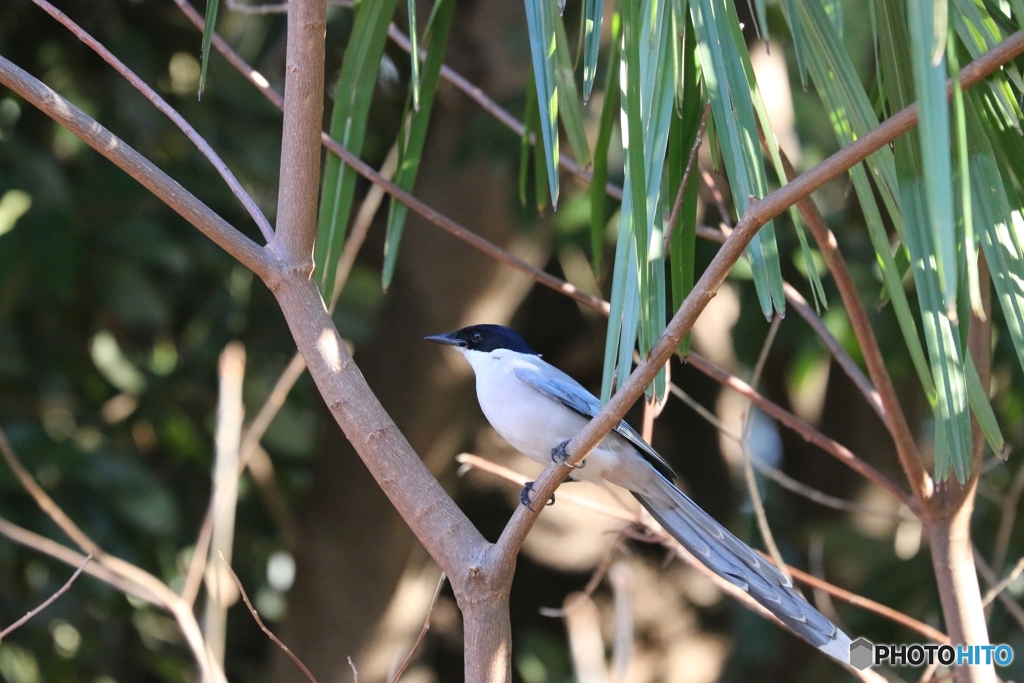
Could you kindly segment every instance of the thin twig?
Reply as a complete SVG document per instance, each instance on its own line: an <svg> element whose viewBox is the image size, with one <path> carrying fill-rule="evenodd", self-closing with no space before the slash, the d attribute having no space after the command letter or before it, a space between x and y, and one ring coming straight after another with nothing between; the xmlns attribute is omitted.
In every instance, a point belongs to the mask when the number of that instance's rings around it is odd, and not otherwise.
<svg viewBox="0 0 1024 683"><path fill-rule="evenodd" d="M707 188L711 193L719 213L720 223L730 230L734 227L729 211L725 203L724 197L713 176L710 172L702 167L700 168L701 177Z"/></svg>
<svg viewBox="0 0 1024 683"><path fill-rule="evenodd" d="M924 468L907 419L898 398L872 327L844 258L839 250L837 241L810 195L805 195L795 203L802 218L809 228L827 264L840 293L870 376L884 410L884 421L895 444L899 460L912 491L919 502L925 503L933 494L934 482ZM789 183L798 179L784 151L778 150Z"/></svg>
<svg viewBox="0 0 1024 683"><path fill-rule="evenodd" d="M896 520L911 520L916 518L911 515L896 513L878 509L852 501L845 500L820 491L794 479L780 470L754 457L751 461L757 470L784 488L822 506L842 511L875 516ZM734 433L715 415L677 385L669 384L671 393L684 402L710 424L724 437L739 445L743 437Z"/></svg>
<svg viewBox="0 0 1024 683"><path fill-rule="evenodd" d="M181 592L182 599L190 606L194 604L201 586L209 554L209 548L212 536L214 514L213 499L212 495L194 547L192 555Z"/></svg>
<svg viewBox="0 0 1024 683"><path fill-rule="evenodd" d="M691 351L683 360L707 376L751 400L764 412L848 466L887 492L916 513L915 506L912 496L901 488L885 475L863 460L855 455L846 447L827 436L775 403L764 397L746 383L714 365L698 353Z"/></svg>
<svg viewBox="0 0 1024 683"><path fill-rule="evenodd" d="M997 593L996 597L1003 605L1011 616L1015 619L1022 629L1024 629L1024 609L1013 597L1004 590ZM999 581L998 577L990 567L976 547L973 550L975 563L978 573L983 581L990 587L997 585Z"/></svg>
<svg viewBox="0 0 1024 683"><path fill-rule="evenodd" d="M434 609L443 586L446 580L446 575L442 572L440 576L427 611L422 628L419 633L408 654L396 670L393 676L389 679L389 683L396 683L405 671L417 653L429 629Z"/></svg>
<svg viewBox="0 0 1024 683"><path fill-rule="evenodd" d="M808 324L819 337L828 349L835 360L859 390L884 424L886 422L885 413L878 393L868 378L841 344L828 329L821 318L808 304L805 299L796 288L787 282L783 282L783 288L787 302Z"/></svg>
<svg viewBox="0 0 1024 683"><path fill-rule="evenodd" d="M8 440L4 430L0 427L0 453L25 490L31 495L37 504L57 525L71 540L90 556L97 557L101 554L100 548L72 521L56 503L38 484L32 476L21 463Z"/></svg>
<svg viewBox="0 0 1024 683"><path fill-rule="evenodd" d="M992 556L993 560L992 565L994 571L998 574L1003 570L1017 515L1017 509L1024 491L1024 463L1019 469L1001 504L1001 514L1000 523L997 533Z"/></svg>
<svg viewBox="0 0 1024 683"><path fill-rule="evenodd" d="M203 637L190 606L159 579L137 566L106 553L80 529L38 484L21 463L7 439L4 431L0 428L0 453L25 489L30 493L38 505L79 547L107 569L121 578L138 585L161 606L174 616L201 670L205 680L219 683L226 681L222 669L208 658ZM66 561L66 556L58 558Z"/></svg>
<svg viewBox="0 0 1024 683"><path fill-rule="evenodd" d="M703 111L698 129L696 133L695 140L691 148L686 167L668 220L663 243L663 248L666 254L669 250L672 235L676 225L685 193L702 144L707 120L711 111L711 104L709 101Z"/></svg>
<svg viewBox="0 0 1024 683"><path fill-rule="evenodd" d="M983 606L988 606L992 601L1024 572L1024 556L1022 556L1011 570L997 583L990 588L985 594L982 599Z"/></svg>
<svg viewBox="0 0 1024 683"><path fill-rule="evenodd" d="M33 106L40 110L128 174L228 253L263 279L269 278L274 272L261 247L237 230L149 160L66 99L34 77L0 55L0 81Z"/></svg>
<svg viewBox="0 0 1024 683"><path fill-rule="evenodd" d="M753 422L752 402L748 401L740 444L743 461L744 474L750 498L762 539L771 556L775 561L777 566L786 574L785 565L769 525L752 464L753 458L749 450L750 432ZM759 382L769 351L783 319L779 316L774 316L752 373L751 386L756 387Z"/></svg>
<svg viewBox="0 0 1024 683"><path fill-rule="evenodd" d="M591 597L614 562L618 553L623 549L618 539L606 551L601 560L594 569L589 580L582 590L575 594L577 599ZM566 600L561 608L541 607L537 610L542 616L556 618L563 618L566 612L572 609L576 604L576 600Z"/></svg>
<svg viewBox="0 0 1024 683"><path fill-rule="evenodd" d="M32 0L35 4L60 23L111 66L162 113L172 121L210 162L258 226L265 239L270 242L275 234L269 222L253 199L245 190L230 169L209 144L180 114L136 74L116 57L103 45L61 11L45 0Z"/></svg>
<svg viewBox="0 0 1024 683"><path fill-rule="evenodd" d="M6 628L0 631L0 642L18 628L26 623L35 616L44 610L68 590L93 558L93 555L89 554L68 580L55 593L50 596L42 603Z"/></svg>
<svg viewBox="0 0 1024 683"><path fill-rule="evenodd" d="M56 559L72 567L82 566L86 556L64 545L15 524L0 516L0 534L14 542ZM141 585L123 576L96 562L86 565L84 572L126 594L158 607L164 607L163 600Z"/></svg>
<svg viewBox="0 0 1024 683"><path fill-rule="evenodd" d="M297 351L276 381L274 386L255 417L247 427L242 438L239 467L243 468L247 466L253 453L284 403L293 386L302 375L306 368L305 360Z"/></svg>
<svg viewBox="0 0 1024 683"><path fill-rule="evenodd" d="M244 602L250 613L262 631L294 662L312 683L317 683L316 679L304 664L264 623L253 606L238 576L222 556L220 558L226 570L230 575L234 582Z"/></svg>
<svg viewBox="0 0 1024 683"><path fill-rule="evenodd" d="M822 590L842 601L880 615L915 631L937 642L949 643L948 637L928 625L885 605L856 594L786 564L788 571L797 579L813 588ZM605 515L632 523L646 532L642 535L630 534L626 529L622 533L645 542L659 542L671 548L679 554L687 552L675 540L654 523L650 517L642 512L631 512L624 508L603 504L583 496L575 495L568 491L561 491L558 496L559 502L568 502ZM461 454L457 459L463 466L481 470L515 483L520 489L527 480L525 476L471 454ZM719 577L690 555L694 569L704 573L728 594L733 595L757 612L759 607L743 589L730 590L733 586ZM760 612L771 617L769 613L761 607Z"/></svg>
<svg viewBox="0 0 1024 683"><path fill-rule="evenodd" d="M588 497L567 490L558 492L558 500L570 502L582 508L587 509L634 524L638 523L638 516L622 507L611 506ZM528 480L526 476L485 459L479 456L467 453L460 453L455 460L461 465L460 472L470 469L476 469L499 477L518 484L520 488L525 485Z"/></svg>

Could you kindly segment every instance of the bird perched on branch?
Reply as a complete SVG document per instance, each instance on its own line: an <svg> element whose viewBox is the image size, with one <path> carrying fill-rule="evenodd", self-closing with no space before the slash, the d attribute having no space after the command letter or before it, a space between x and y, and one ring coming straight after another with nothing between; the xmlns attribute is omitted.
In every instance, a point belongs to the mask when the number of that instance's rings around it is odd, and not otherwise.
<svg viewBox="0 0 1024 683"><path fill-rule="evenodd" d="M607 481L629 490L648 511L680 544L720 577L743 590L805 640L841 662L849 663L850 638L794 591L791 581L706 513L672 483L676 476L666 461L623 420L572 472L571 480ZM517 333L503 326L486 324L467 327L451 333L425 337L430 341L456 348L474 368L478 401L484 414L496 431L517 450L542 464L565 461L565 447L601 409L601 402L571 377L541 359ZM529 484L520 499L529 507Z"/></svg>

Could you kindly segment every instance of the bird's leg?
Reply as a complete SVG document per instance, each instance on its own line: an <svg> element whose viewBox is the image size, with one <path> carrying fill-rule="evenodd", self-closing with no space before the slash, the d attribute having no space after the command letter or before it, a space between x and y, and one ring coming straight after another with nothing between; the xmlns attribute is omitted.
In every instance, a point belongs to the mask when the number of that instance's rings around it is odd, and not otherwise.
<svg viewBox="0 0 1024 683"><path fill-rule="evenodd" d="M533 490L534 481L527 481L519 497L520 502L530 510L535 511L531 504L530 494ZM555 502L555 495L553 493L546 506L552 506ZM568 477L565 481L571 481Z"/></svg>
<svg viewBox="0 0 1024 683"><path fill-rule="evenodd" d="M560 464L564 464L569 455L566 449L571 440L567 439L551 450L551 456L553 461ZM586 458L578 464L570 466L574 469L583 469L586 465Z"/></svg>

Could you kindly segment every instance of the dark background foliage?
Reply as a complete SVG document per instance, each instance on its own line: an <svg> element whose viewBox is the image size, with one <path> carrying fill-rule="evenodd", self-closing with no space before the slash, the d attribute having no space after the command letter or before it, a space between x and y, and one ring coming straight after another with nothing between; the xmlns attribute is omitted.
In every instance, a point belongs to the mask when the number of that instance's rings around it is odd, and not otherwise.
<svg viewBox="0 0 1024 683"><path fill-rule="evenodd" d="M132 180L8 91L0 90L0 197L13 188L30 194L33 206L0 241L0 421L25 463L62 507L105 549L179 586L209 496L218 357L226 343L237 338L247 346L246 406L253 416L295 349L275 302L260 282ZM386 294L378 288L384 230L375 224L334 316L366 376L404 432L488 538L496 538L516 500L511 488L477 475L456 479L453 456L463 449L511 459L486 429L465 374L420 337L455 327L473 310L514 325L546 358L594 388L599 385L604 322L549 290L526 284L433 228L412 219L394 283ZM233 565L269 620L323 681L351 679L346 662L381 637L376 625L402 575L429 563L377 490L329 416L310 381L302 379L263 441L275 465L275 480L297 522L297 536L270 513L253 480L243 476ZM221 154L272 219L280 141L280 115L222 61L212 58L209 85L201 103L188 85L200 38L170 2L75 1L62 8L165 96ZM563 278L566 254L589 246L583 219L573 218L571 185L558 214L539 219L516 199L519 140L450 88L443 86L416 195L510 249L533 245L530 259ZM0 677L11 682L189 681L193 664L171 618L84 577L63 598L0 645ZM258 239L257 230L206 162L170 124L91 52L26 0L0 3L0 53L44 80L163 168L225 218ZM628 563L662 577L636 591L650 606L638 616L637 649L652 660L651 680L706 680L682 676L691 659L673 652L672 638L703 634L694 647L715 650L722 680L819 680L842 674L793 637L725 599L694 600L692 585L700 579L653 547L629 543ZM894 552L892 525L878 533L764 482L769 514L786 558L805 567L811 538L823 541L828 579L941 627L940 609L927 551L900 560ZM592 571L586 561L557 564L549 547L522 556L512 596L517 674L526 683L572 679L563 624L537 614L585 585ZM516 113L522 111L528 55L521 7L481 0L460 3L447 61ZM715 430L674 400L656 423L655 445L679 471L694 499L748 540L758 538L741 480L721 456ZM830 373L819 427L899 482L902 478L884 429L840 371ZM0 539L0 625L12 622L63 584L72 570ZM299 680L239 604L230 613L227 670L232 681ZM783 406L807 366L828 362L825 351L804 323L790 315L782 326L762 385ZM852 473L787 431L780 431L782 466L789 474L831 494L878 503ZM220 29L259 70L280 85L285 21L225 12ZM830 190L827 211L868 302L879 295L872 254L856 208L839 181ZM445 593L413 676L447 682L461 677L460 629L450 594ZM379 166L396 133L407 82L407 58L390 47L391 75L380 80L365 157ZM1009 338L996 336L996 402L1009 442L1019 442L1024 398ZM752 367L767 330L748 280L735 279L742 312L731 334L739 369ZM911 414L927 412L888 308L873 313L880 340ZM0 468L0 515L55 539L64 540L6 469ZM796 84L797 126L808 158L821 158L835 145L817 102ZM876 615L837 604L848 630L880 642L920 639ZM351 25L348 10L331 9L328 37L328 83L336 76ZM268 584L267 562L280 551L297 558L298 578L289 593ZM975 524L977 545L988 554L999 522L999 506L982 495ZM677 363L672 378L706 405L714 407L719 388ZM992 639L1024 647L1013 621L997 605L991 621ZM987 475L981 492L1003 490L1021 464L1013 458ZM828 313L843 342L855 346L841 316ZM1011 561L1024 547L1020 524L1011 543ZM780 230L782 254L794 252L790 230ZM783 262L788 281L804 282L791 260ZM698 261L708 261L714 245L701 244ZM600 587L597 602L608 611L608 588ZM709 207L703 221L714 226L720 218Z"/></svg>

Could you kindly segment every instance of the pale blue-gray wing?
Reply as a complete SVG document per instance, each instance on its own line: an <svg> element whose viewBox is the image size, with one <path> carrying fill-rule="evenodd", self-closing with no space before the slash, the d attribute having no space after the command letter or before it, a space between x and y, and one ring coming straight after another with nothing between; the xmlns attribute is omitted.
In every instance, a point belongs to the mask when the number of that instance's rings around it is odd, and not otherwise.
<svg viewBox="0 0 1024 683"><path fill-rule="evenodd" d="M512 372L516 377L534 389L555 400L584 417L592 420L601 409L600 401L573 378L537 357L533 362L518 363ZM623 420L612 430L636 447L642 456L662 474L671 478L678 477L669 464L631 427Z"/></svg>

